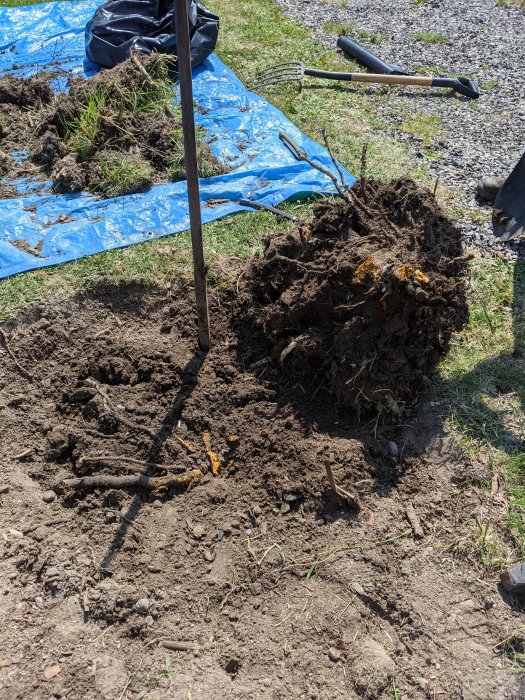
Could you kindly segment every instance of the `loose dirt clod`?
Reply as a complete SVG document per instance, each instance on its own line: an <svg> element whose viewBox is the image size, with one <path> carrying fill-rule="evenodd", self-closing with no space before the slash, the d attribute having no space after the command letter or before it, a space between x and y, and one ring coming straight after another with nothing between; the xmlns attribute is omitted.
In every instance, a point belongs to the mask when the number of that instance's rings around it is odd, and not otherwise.
<svg viewBox="0 0 525 700"><path fill-rule="evenodd" d="M396 412L448 348L451 335L465 324L468 315L465 297L465 284L468 258L463 257L459 230L444 216L431 192L406 179L391 182L368 181L365 200L359 189L353 192L352 203L326 201L316 206L314 220L268 241L263 255L255 259L248 276L248 289L253 297L255 318L272 344L273 355L290 375L317 388L325 386L340 403L360 408L389 408Z"/></svg>

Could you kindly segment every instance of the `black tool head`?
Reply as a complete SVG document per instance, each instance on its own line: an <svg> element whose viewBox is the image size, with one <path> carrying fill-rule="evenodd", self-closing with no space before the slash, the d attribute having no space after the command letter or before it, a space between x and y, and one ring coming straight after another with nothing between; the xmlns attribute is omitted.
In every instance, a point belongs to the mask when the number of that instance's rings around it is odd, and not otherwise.
<svg viewBox="0 0 525 700"><path fill-rule="evenodd" d="M472 99L478 99L480 95L479 89L477 83L467 78L460 77L453 80L453 89L457 92Z"/></svg>

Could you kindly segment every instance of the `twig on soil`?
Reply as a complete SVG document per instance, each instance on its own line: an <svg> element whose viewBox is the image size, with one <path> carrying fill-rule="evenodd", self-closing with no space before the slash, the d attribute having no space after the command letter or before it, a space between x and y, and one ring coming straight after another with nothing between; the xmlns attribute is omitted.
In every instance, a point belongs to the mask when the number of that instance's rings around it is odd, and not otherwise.
<svg viewBox="0 0 525 700"><path fill-rule="evenodd" d="M341 185L336 175L328 169L311 160L302 149L298 148L286 133L281 131L279 135L280 138L298 160L302 160L309 164L312 167L331 179L337 191L344 201L351 205L352 199L349 190L342 186Z"/></svg>
<svg viewBox="0 0 525 700"><path fill-rule="evenodd" d="M33 375L27 370L19 363L9 345L5 332L0 327L0 342L6 351L13 361L15 365L21 374L28 380L33 381Z"/></svg>
<svg viewBox="0 0 525 700"><path fill-rule="evenodd" d="M33 448L29 448L14 456L13 459L19 460L23 459L28 456L33 452Z"/></svg>
<svg viewBox="0 0 525 700"><path fill-rule="evenodd" d="M298 260L284 256L279 254L275 254L272 258L272 261L282 262L286 264L291 264L296 266L308 273L319 274L326 274L326 268L322 268L312 267Z"/></svg>
<svg viewBox="0 0 525 700"><path fill-rule="evenodd" d="M86 464L90 464L102 462L121 462L128 463L142 467L167 471L173 471L182 472L186 471L185 467L177 465L167 464L162 464L131 458L125 456L111 455L101 455L103 456L85 457L83 456L78 459L78 467L82 467Z"/></svg>
<svg viewBox="0 0 525 700"><path fill-rule="evenodd" d="M366 189L366 172L367 162L368 142L366 142L363 147L361 156L360 171L360 190L362 195L365 202L367 202Z"/></svg>
<svg viewBox="0 0 525 700"><path fill-rule="evenodd" d="M412 527L414 534L417 538L424 538L424 531L421 525L418 517L413 507L412 503L408 503L405 509L406 515L409 522Z"/></svg>
<svg viewBox="0 0 525 700"><path fill-rule="evenodd" d="M323 138L325 146L329 154L333 164L337 171L339 175L341 182L342 186L348 191L349 189L345 179L343 170L335 158L330 145L327 134L324 128L321 131Z"/></svg>
<svg viewBox="0 0 525 700"><path fill-rule="evenodd" d="M155 440L157 439L157 435L154 430L142 425L133 422L123 416L114 405L105 391L94 378L88 378L84 382L93 387L102 398L105 410L116 418L121 423L132 430L145 433Z"/></svg>
<svg viewBox="0 0 525 700"><path fill-rule="evenodd" d="M433 195L435 199L436 195L436 194L439 183L439 178L436 178L433 190Z"/></svg>
<svg viewBox="0 0 525 700"><path fill-rule="evenodd" d="M194 650L198 649L198 645L194 643L175 640L164 640L159 643L165 648L172 651L183 651Z"/></svg>
<svg viewBox="0 0 525 700"><path fill-rule="evenodd" d="M525 633L525 627L522 626L514 631L513 633L499 642L495 644L492 648L493 650L499 648L499 647L504 645L516 638L516 637L521 636Z"/></svg>
<svg viewBox="0 0 525 700"><path fill-rule="evenodd" d="M34 531L40 527L43 526L47 527L51 527L55 525L65 524L65 523L69 522L69 519L57 519L49 521L43 523L39 523L29 526L22 528L22 534L26 535Z"/></svg>
<svg viewBox="0 0 525 700"><path fill-rule="evenodd" d="M341 487L337 486L335 480L330 462L327 459L324 463L331 489L335 494L340 496L350 501L357 503L357 496L350 493Z"/></svg>
<svg viewBox="0 0 525 700"><path fill-rule="evenodd" d="M142 474L137 476L117 476L101 475L67 479L63 480L57 484L57 488L73 488L78 490L94 488L113 488L117 489L140 488L153 492L175 487L185 487L188 489L197 483L202 475L201 470L195 469L181 475L170 475L159 477L149 477Z"/></svg>
<svg viewBox="0 0 525 700"><path fill-rule="evenodd" d="M147 71L134 54L130 54L130 60L144 76L150 84L155 85L156 81L151 77Z"/></svg>

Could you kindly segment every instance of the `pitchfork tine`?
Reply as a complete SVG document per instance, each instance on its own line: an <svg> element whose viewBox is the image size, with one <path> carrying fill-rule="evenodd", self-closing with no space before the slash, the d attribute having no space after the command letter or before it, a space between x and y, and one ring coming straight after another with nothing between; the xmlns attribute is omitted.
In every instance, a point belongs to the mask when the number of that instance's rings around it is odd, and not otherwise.
<svg viewBox="0 0 525 700"><path fill-rule="evenodd" d="M274 65L257 72L254 77L253 81L249 86L250 89L289 81L300 81L304 76L304 66L301 62L295 61L290 61Z"/></svg>

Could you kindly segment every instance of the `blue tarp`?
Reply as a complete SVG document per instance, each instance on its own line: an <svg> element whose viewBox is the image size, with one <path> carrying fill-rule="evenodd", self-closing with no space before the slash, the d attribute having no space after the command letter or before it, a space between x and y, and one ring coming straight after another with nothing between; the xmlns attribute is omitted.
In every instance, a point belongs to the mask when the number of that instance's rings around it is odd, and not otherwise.
<svg viewBox="0 0 525 700"><path fill-rule="evenodd" d="M326 151L304 135L279 111L259 96L246 90L231 70L213 55L194 71L194 96L201 109L195 111L197 123L205 129L213 154L230 168L228 174L201 180L202 222L209 222L238 211L251 211L232 202L206 207L208 200L247 198L275 205L295 195L314 192L333 193L333 185L328 179L305 163L296 160L278 138L279 131L284 130L315 160L330 167L330 159ZM31 193L31 184L20 182L20 197L0 200L0 278L29 270L69 261L102 251L121 247L189 229L185 182L158 185L145 193L102 200L88 194L62 195ZM71 74L93 75L97 67L86 60L84 49L84 27L99 4L98 0L85 0L81 2L60 2L13 8L0 7L0 72L27 75L35 74L51 64L54 71L64 70L64 76ZM35 249L35 254L28 253L11 243L18 240ZM64 89L65 77L56 86ZM348 183L355 180L347 173Z"/></svg>

